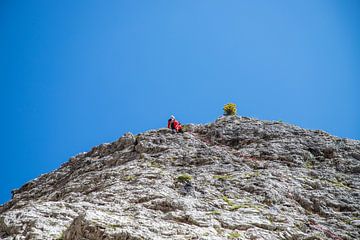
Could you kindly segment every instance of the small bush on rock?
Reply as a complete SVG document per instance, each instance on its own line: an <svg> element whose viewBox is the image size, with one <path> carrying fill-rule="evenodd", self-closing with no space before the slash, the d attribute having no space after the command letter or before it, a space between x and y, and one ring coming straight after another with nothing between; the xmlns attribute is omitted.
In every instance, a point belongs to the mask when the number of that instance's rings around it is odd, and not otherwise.
<svg viewBox="0 0 360 240"><path fill-rule="evenodd" d="M228 236L229 239L236 239L240 237L241 236L240 233L236 232L231 232Z"/></svg>
<svg viewBox="0 0 360 240"><path fill-rule="evenodd" d="M179 182L190 182L192 180L192 176L187 174L182 174L178 176L177 179Z"/></svg>
<svg viewBox="0 0 360 240"><path fill-rule="evenodd" d="M55 239L58 240L63 240L64 238L64 232L62 232L60 236L57 238Z"/></svg>
<svg viewBox="0 0 360 240"><path fill-rule="evenodd" d="M234 178L230 175L214 175L213 178L217 180L223 181L227 180L231 180Z"/></svg>
<svg viewBox="0 0 360 240"><path fill-rule="evenodd" d="M236 115L237 111L236 104L232 103L227 103L229 104L225 104L223 108L224 112L224 114L225 116Z"/></svg>
<svg viewBox="0 0 360 240"><path fill-rule="evenodd" d="M218 210L214 210L210 212L212 215L219 215L222 213Z"/></svg>
<svg viewBox="0 0 360 240"><path fill-rule="evenodd" d="M233 206L234 204L227 196L223 196L222 198L229 206Z"/></svg>
<svg viewBox="0 0 360 240"><path fill-rule="evenodd" d="M190 126L188 125L183 125L182 129L184 133L185 132L188 132L190 130Z"/></svg>
<svg viewBox="0 0 360 240"><path fill-rule="evenodd" d="M132 175L130 175L123 177L123 179L121 180L128 181L132 181L136 180L136 177Z"/></svg>

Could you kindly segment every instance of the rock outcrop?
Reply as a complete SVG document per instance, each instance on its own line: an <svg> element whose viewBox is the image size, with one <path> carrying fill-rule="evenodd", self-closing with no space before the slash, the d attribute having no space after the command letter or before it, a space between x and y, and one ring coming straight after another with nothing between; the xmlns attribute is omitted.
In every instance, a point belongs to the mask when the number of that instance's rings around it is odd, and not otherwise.
<svg viewBox="0 0 360 240"><path fill-rule="evenodd" d="M13 192L13 199L0 207L0 239L61 239L65 240L82 239L130 240L151 239L332 239L360 239L360 141L338 138L321 131L313 131L278 122L264 121L242 117L229 116L217 119L214 123L203 125L186 125L184 134L174 134L167 129L152 130L135 136L129 133L112 143L94 147L91 151L77 155L56 170L31 181Z"/></svg>

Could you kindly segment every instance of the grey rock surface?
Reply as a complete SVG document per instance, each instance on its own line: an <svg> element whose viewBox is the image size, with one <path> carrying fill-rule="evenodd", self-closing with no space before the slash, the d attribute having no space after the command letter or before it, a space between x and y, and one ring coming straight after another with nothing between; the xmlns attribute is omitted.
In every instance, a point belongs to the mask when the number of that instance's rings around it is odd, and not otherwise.
<svg viewBox="0 0 360 240"><path fill-rule="evenodd" d="M31 181L13 192L13 199L0 207L0 239L64 239L109 239L126 240L153 239L293 239L360 239L360 141L337 138L319 130L313 131L274 121L264 121L243 117L227 116L205 125L186 125L184 134L174 134L168 129L151 130L135 136L129 132L113 143L99 145L88 152L77 155L56 170Z"/></svg>

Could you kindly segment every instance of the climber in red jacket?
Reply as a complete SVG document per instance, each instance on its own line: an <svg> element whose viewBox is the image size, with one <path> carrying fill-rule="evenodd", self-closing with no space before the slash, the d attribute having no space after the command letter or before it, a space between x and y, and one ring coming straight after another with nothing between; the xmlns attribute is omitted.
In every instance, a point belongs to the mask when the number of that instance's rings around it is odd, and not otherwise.
<svg viewBox="0 0 360 240"><path fill-rule="evenodd" d="M172 129L173 132L178 132L182 133L183 131L182 132L182 127L179 121L178 122L172 114L170 118L168 121L168 128Z"/></svg>

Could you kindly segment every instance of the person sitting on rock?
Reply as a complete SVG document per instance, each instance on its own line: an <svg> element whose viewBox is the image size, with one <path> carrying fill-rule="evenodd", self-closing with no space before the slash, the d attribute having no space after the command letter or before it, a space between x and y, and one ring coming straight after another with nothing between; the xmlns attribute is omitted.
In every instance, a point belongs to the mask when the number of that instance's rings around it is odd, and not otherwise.
<svg viewBox="0 0 360 240"><path fill-rule="evenodd" d="M168 128L169 128L174 132L172 133L178 132L182 133L183 131L182 132L182 127L179 121L178 122L172 114L170 118L168 121Z"/></svg>

